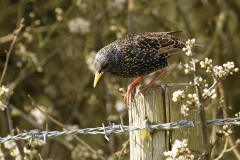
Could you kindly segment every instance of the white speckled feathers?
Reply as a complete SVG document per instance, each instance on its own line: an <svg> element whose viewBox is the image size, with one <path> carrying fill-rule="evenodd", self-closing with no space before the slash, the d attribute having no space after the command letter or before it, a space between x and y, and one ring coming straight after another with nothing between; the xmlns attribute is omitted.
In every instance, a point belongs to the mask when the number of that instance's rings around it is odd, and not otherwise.
<svg viewBox="0 0 240 160"><path fill-rule="evenodd" d="M181 51L184 46L185 48L185 42L171 35L171 34L176 32L146 32L148 33L134 34L128 35L113 42L102 49L97 53L94 63L96 71L100 73L101 72L109 72L115 75L122 77L135 77L140 76L151 73L155 71L163 68L168 65L167 59L171 56Z"/></svg>

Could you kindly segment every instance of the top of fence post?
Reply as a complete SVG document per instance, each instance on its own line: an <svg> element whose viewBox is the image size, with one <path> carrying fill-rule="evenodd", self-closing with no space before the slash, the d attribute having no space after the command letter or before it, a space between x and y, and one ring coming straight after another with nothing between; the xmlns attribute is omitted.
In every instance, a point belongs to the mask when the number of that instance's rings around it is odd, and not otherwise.
<svg viewBox="0 0 240 160"><path fill-rule="evenodd" d="M152 125L162 123L168 123L173 122L180 121L185 119L193 121L198 121L198 112L190 112L190 115L187 117L183 117L180 112L181 103L177 103L172 101L172 95L174 91L179 90L184 90L186 95L190 93L193 94L195 89L194 87L187 84L171 84L167 86L164 92L161 87L154 87L150 89L147 93L140 94L139 96L135 96L129 107L129 126L139 126L143 125L144 120L148 120L149 125ZM171 149L171 145L176 139L180 140L184 139L188 139L188 144L191 149L198 151L202 151L202 140L201 135L200 126L196 126L188 128L182 128L168 131L164 130L154 130L152 133L146 130L130 132L130 160L144 159L145 160L166 159L163 153ZM137 93L139 89L137 87L136 91Z"/></svg>

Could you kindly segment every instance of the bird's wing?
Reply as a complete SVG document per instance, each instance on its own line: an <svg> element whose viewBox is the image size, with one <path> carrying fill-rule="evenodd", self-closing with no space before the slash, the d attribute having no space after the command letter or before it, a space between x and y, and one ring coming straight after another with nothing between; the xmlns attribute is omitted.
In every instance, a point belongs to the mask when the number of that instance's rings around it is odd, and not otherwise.
<svg viewBox="0 0 240 160"><path fill-rule="evenodd" d="M175 33L180 31L175 31L177 32L172 32L160 33L162 32L148 33L140 34L132 36L126 37L127 39L126 43L122 46L123 54L128 57L133 56L137 56L138 58L151 59L157 56L163 55L167 57L168 57L177 52L181 51L181 48L177 48L176 45L178 39L172 37L170 34Z"/></svg>

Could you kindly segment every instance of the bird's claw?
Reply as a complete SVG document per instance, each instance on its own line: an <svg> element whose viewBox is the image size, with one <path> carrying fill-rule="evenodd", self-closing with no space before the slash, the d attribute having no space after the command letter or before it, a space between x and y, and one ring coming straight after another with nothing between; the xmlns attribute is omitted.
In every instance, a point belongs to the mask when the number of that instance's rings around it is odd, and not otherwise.
<svg viewBox="0 0 240 160"><path fill-rule="evenodd" d="M130 94L130 96L126 94L124 97L124 101L126 105L126 108L129 109L129 107L128 107L130 104L132 98Z"/></svg>
<svg viewBox="0 0 240 160"><path fill-rule="evenodd" d="M161 87L163 91L163 95L165 93L166 85L165 85L161 83L157 84L149 84L141 87L140 90L141 91L137 91L139 92L135 95L139 96L141 92L142 93L144 90L147 94L149 90L151 87Z"/></svg>
<svg viewBox="0 0 240 160"><path fill-rule="evenodd" d="M126 108L129 109L129 107L128 107L130 104L132 100L132 90L138 85L140 84L138 83L137 83L133 86L134 85L130 85L129 84L128 89L124 97L124 101L126 105Z"/></svg>

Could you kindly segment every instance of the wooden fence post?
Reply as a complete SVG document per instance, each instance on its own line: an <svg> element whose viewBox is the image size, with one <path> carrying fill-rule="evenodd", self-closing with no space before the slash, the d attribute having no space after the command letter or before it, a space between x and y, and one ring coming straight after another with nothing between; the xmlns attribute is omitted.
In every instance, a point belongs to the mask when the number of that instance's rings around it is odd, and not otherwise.
<svg viewBox="0 0 240 160"><path fill-rule="evenodd" d="M180 112L181 102L172 102L172 95L174 91L180 90L184 90L186 95L195 93L195 88L187 84L171 84L166 87L165 94L162 93L162 87L155 87L150 89L147 94L145 93L139 95L135 97L133 101L130 105L129 116L129 126L143 126L144 119L147 119L149 125L164 123L175 122L179 122L180 120L184 120L199 121L198 114L197 112L190 112L189 116L183 117ZM152 132L146 131L148 130L134 131L130 132L130 160L159 160L166 159L163 153L171 149L172 143L177 139L179 140L188 139L188 145L190 149L197 151L202 151L202 136L201 129L200 125L189 128L184 128L172 130L155 130ZM139 89L137 87L136 92L137 93ZM196 158L198 154L194 154Z"/></svg>

